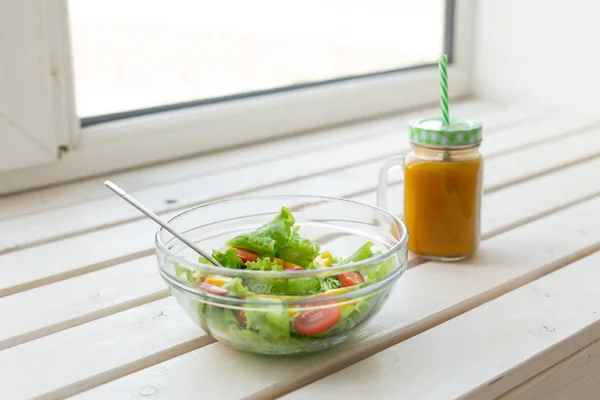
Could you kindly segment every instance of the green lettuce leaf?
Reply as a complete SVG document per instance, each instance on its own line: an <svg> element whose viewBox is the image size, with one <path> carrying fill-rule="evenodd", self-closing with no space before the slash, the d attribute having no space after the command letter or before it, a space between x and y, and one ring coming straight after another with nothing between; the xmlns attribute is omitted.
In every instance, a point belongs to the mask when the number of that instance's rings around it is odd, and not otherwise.
<svg viewBox="0 0 600 400"><path fill-rule="evenodd" d="M185 276L185 278L188 282L192 282L195 281L193 277L193 271L176 263L173 264L176 276L180 277Z"/></svg>
<svg viewBox="0 0 600 400"><path fill-rule="evenodd" d="M271 271L282 271L284 267L268 258L262 258L254 262L250 261L246 263L246 269L250 270Z"/></svg>
<svg viewBox="0 0 600 400"><path fill-rule="evenodd" d="M258 352L263 353L268 353L273 351L273 347L274 341L266 338L260 333L253 330L245 329L240 328L234 325L230 325L229 330L229 334L232 341ZM289 344L300 345L306 343L306 339L299 339L292 337L288 337L286 338L280 338L276 340L276 344L284 345ZM298 352L302 354L302 351Z"/></svg>
<svg viewBox="0 0 600 400"><path fill-rule="evenodd" d="M246 298L250 292L246 286L245 287L241 278L237 277L232 279L224 285L222 287L228 291L228 297Z"/></svg>
<svg viewBox="0 0 600 400"><path fill-rule="evenodd" d="M265 311L252 311L248 309L244 310L247 328L257 331L266 339L274 341L285 340L290 337L290 319L287 308L282 301L276 299L264 298L256 296L249 296L248 300L261 302L260 307ZM256 308L258 305L254 305Z"/></svg>
<svg viewBox="0 0 600 400"><path fill-rule="evenodd" d="M348 305L340 307L341 316L339 322L328 331L323 334L325 336L336 335L348 331L370 317L378 296L375 296L360 300L355 305L351 306Z"/></svg>
<svg viewBox="0 0 600 400"><path fill-rule="evenodd" d="M225 311L231 311L226 309L209 305L206 305L204 312L204 316L208 325L210 329L214 329L219 331L223 331L229 326L225 318Z"/></svg>
<svg viewBox="0 0 600 400"><path fill-rule="evenodd" d="M263 279L257 278L247 279L246 283L248 287L252 292L260 294L293 295L308 295L317 294L332 289L338 288L341 286L336 277L312 277L308 278L273 279Z"/></svg>
<svg viewBox="0 0 600 400"><path fill-rule="evenodd" d="M260 227L255 231L236 236L228 241L227 245L255 251L259 253L264 257L268 256L271 257L275 256L279 248L285 245L289 241L295 220L293 216L286 207L282 207L281 212L271 221Z"/></svg>
<svg viewBox="0 0 600 400"><path fill-rule="evenodd" d="M374 256L376 254L372 252L371 248L374 244L371 242L367 242L352 254L341 261L338 265L342 265L350 263L364 260Z"/></svg>
<svg viewBox="0 0 600 400"><path fill-rule="evenodd" d="M259 352L267 352L271 349L273 341L268 340L258 332L251 330L241 328L235 325L231 325L229 328L229 334L233 342L245 347L252 349Z"/></svg>
<svg viewBox="0 0 600 400"><path fill-rule="evenodd" d="M241 269L243 264L241 259L238 259L236 249L230 248L226 250L213 250L213 256L223 267L235 269Z"/></svg>
<svg viewBox="0 0 600 400"><path fill-rule="evenodd" d="M320 247L319 245L306 238L304 238L294 232L285 246L281 247L279 251L279 257L284 260L303 267L305 268L309 266L315 258L319 255Z"/></svg>
<svg viewBox="0 0 600 400"><path fill-rule="evenodd" d="M393 257L391 257L377 266L377 267L367 272L367 278L366 283L372 283L380 280L384 278L391 273L394 269L396 265L395 261Z"/></svg>
<svg viewBox="0 0 600 400"><path fill-rule="evenodd" d="M202 256L199 256L198 261L200 263L209 265L213 265L210 261Z"/></svg>

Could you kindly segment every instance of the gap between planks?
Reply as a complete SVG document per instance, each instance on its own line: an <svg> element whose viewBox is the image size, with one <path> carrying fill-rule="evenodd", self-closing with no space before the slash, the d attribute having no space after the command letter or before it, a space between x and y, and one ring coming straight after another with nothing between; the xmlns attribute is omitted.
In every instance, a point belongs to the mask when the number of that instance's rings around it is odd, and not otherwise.
<svg viewBox="0 0 600 400"><path fill-rule="evenodd" d="M12 331L8 335L0 332L0 350L10 347L109 315L148 302L168 296L168 292L153 268L154 257L146 257L80 276L0 299L0 315L5 311L8 316L12 309L35 310L37 314L27 313L15 314L15 318L9 318L5 321ZM594 185L580 185L576 182L584 181L600 169L600 159L593 162L566 169L550 177L539 178L527 184L521 184L484 198L484 212L482 220L483 238L484 240L586 201L600 194ZM62 292L71 294L75 298L69 302L57 304L50 309L41 308L35 304L43 304L43 298L60 298ZM60 314L61 318L67 318L67 314L71 312L71 317L65 320L48 320L56 306L62 310ZM502 210L505 204L515 203L519 198L518 207L495 213L485 211L488 206L493 210ZM409 260L409 267L415 266L425 261L411 256ZM80 311L80 303L95 309L87 313ZM541 201L530 201L532 191L542 197ZM563 190L553 194L553 187L560 186ZM111 282L123 281L116 290ZM117 302L114 305L101 308L106 302ZM128 285L130 281L136 281L136 286ZM396 203L391 211L398 211ZM120 298L111 297L122 293ZM374 199L369 198L365 201L369 203ZM88 292L94 295L88 297Z"/></svg>
<svg viewBox="0 0 600 400"><path fill-rule="evenodd" d="M153 250L145 247L143 243L150 242L152 238L146 238L147 227L154 226L148 221L139 221L133 223L72 238L29 249L0 256L0 267L5 266L6 281L13 280L14 284L0 289L0 297L72 277L151 254ZM565 164L572 165L574 160L578 160L582 157L586 158L595 148L588 144L597 138L596 131L586 131L574 137L569 136L559 141L540 144L538 147L513 152L498 158L493 157L493 151L489 151L487 174L484 174L489 184L492 179L491 186L505 184L514 181L523 182L523 176L535 177L545 170L555 171ZM48 273L53 269L48 265L43 266L46 276L35 279L22 280L18 284L18 278L12 269L8 270L8 265L31 264L31 268L38 267L33 260L46 259L49 257L52 264L60 263L60 270L53 274ZM379 163L370 163L370 174L364 175L366 166L330 174L330 178L338 179L340 185L356 188L356 183L347 179L363 178L362 184L372 186L369 182L379 168ZM127 249L123 249L119 255L113 254L107 258L106 254L110 249L102 249L100 254L96 255L92 251L94 243L111 243L116 241L115 247L122 247L122 243L127 243ZM96 257L95 261L81 261L82 267L64 267L74 263L75 258L86 258L90 259ZM494 136L488 139L488 143L495 143L504 150L508 132L502 139L494 142ZM320 181L328 184L321 185L321 189L328 188L326 192L330 194L330 185L323 177L319 177ZM73 253L72 248L82 249L90 246L90 251ZM516 134L515 138L522 138L521 130L511 132ZM503 168L490 168L496 163L503 164ZM528 165L529 172L523 173L524 165ZM33 258L29 261L19 261L19 258ZM86 240L91 242L86 244L75 244ZM126 207L120 200L116 199L122 207ZM505 174L513 176L508 180ZM30 268L29 274L34 273Z"/></svg>
<svg viewBox="0 0 600 400"><path fill-rule="evenodd" d="M154 387L157 398L186 398L199 391L209 397L230 398L276 398L342 369L466 312L600 250L600 226L597 215L600 215L600 199L596 198L581 205L570 208L485 241L481 250L473 260L451 264L429 262L407 271L381 312L349 341L329 351L301 358L280 358L258 357L241 353L218 344L212 344L83 393L80 397L86 399L132 397L145 387ZM232 375L237 377L236 385L225 385L219 378Z"/></svg>
<svg viewBox="0 0 600 400"><path fill-rule="evenodd" d="M404 132L377 136L377 141L367 137L364 142L367 148L356 143L348 143L333 149L319 149L321 156L317 157L318 152L296 155L299 162L295 163L291 160L273 161L268 169L266 163L250 165L253 175L264 175L257 184L234 188L223 188L222 182L236 182L236 171L223 171L198 179L192 180L149 188L133 194L159 214L180 211L193 206L231 196L239 196L261 189L265 189L288 182L296 181L344 170L348 168L376 162L405 150L408 134ZM0 231L14 232L3 240L0 236L0 255L67 238L144 219L139 213L122 207L118 199L110 197L108 198L5 221L0 221ZM536 118L533 127L526 124L519 129L530 128L535 130L536 125L541 123L545 132L544 139L548 140L558 133L561 137L568 132L567 126L572 127L573 123L569 118L555 121L548 127L548 120ZM309 172L301 172L293 165L304 165L307 155L328 160L330 165L326 163L316 163ZM211 186L214 193L209 193L205 190L190 198L190 187L181 187L186 183L197 188ZM162 199L180 199L176 205L166 205ZM281 170L280 177L272 179L269 170ZM589 127L588 123L578 121L573 125L583 129ZM487 129L486 134L497 132L497 125ZM60 221L70 221L70 228L61 226ZM31 229L41 221L44 221L41 229ZM43 235L44 226L53 226L52 231L46 228L47 234ZM353 153L356 157L347 162L349 153ZM97 210L103 210L106 215L102 217ZM390 147L398 148L393 152L389 151ZM217 180L210 184L211 177ZM514 127L515 123L505 124Z"/></svg>

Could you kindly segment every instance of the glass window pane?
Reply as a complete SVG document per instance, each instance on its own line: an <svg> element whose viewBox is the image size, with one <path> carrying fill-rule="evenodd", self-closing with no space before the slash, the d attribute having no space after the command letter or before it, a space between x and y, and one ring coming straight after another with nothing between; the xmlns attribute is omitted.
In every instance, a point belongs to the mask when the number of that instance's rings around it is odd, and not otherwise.
<svg viewBox="0 0 600 400"><path fill-rule="evenodd" d="M307 0L301 1L253 0L69 0L78 111L81 118L202 99L212 98L389 70L435 62L442 50L445 2L441 0Z"/></svg>

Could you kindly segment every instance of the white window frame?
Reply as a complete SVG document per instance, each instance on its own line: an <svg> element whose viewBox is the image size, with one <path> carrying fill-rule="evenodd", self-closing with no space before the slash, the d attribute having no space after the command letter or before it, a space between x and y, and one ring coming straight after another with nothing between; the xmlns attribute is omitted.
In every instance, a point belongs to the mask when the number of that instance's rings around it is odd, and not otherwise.
<svg viewBox="0 0 600 400"><path fill-rule="evenodd" d="M61 150L77 144L80 133L74 111L74 103L72 87L71 68L65 3L61 1L6 0L0 3L0 147L3 151L0 157L0 173L35 166L54 162L60 158Z"/></svg>
<svg viewBox="0 0 600 400"><path fill-rule="evenodd" d="M68 26L66 0L49 0L42 2L31 0L7 0L11 2L46 3L45 19L49 32L53 32L48 43L51 56L51 72L48 77L49 83L60 75L62 84L53 91L55 128L54 134L67 152L58 160L46 165L0 173L0 194L13 192L170 160L216 150L274 138L323 127L397 112L436 103L439 81L437 68L432 66L376 75L328 84L141 116L94 125L82 129L74 128L73 121L78 121L73 100L73 82L68 34L59 28ZM474 24L474 1L455 1L454 10L452 62L449 67L451 96L454 100L471 94L471 53ZM11 17L0 13L0 24Z"/></svg>

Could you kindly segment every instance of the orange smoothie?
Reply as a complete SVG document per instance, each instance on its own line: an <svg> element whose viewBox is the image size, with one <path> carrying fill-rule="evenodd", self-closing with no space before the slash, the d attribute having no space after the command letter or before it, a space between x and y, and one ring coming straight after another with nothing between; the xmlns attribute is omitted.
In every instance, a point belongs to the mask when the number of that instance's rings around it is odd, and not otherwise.
<svg viewBox="0 0 600 400"><path fill-rule="evenodd" d="M409 233L409 250L418 254L451 259L470 255L477 250L480 240L480 216L483 169L483 159L480 154L477 157L465 160L447 162L439 160L425 160L409 156L405 161L404 192L404 220Z"/></svg>

